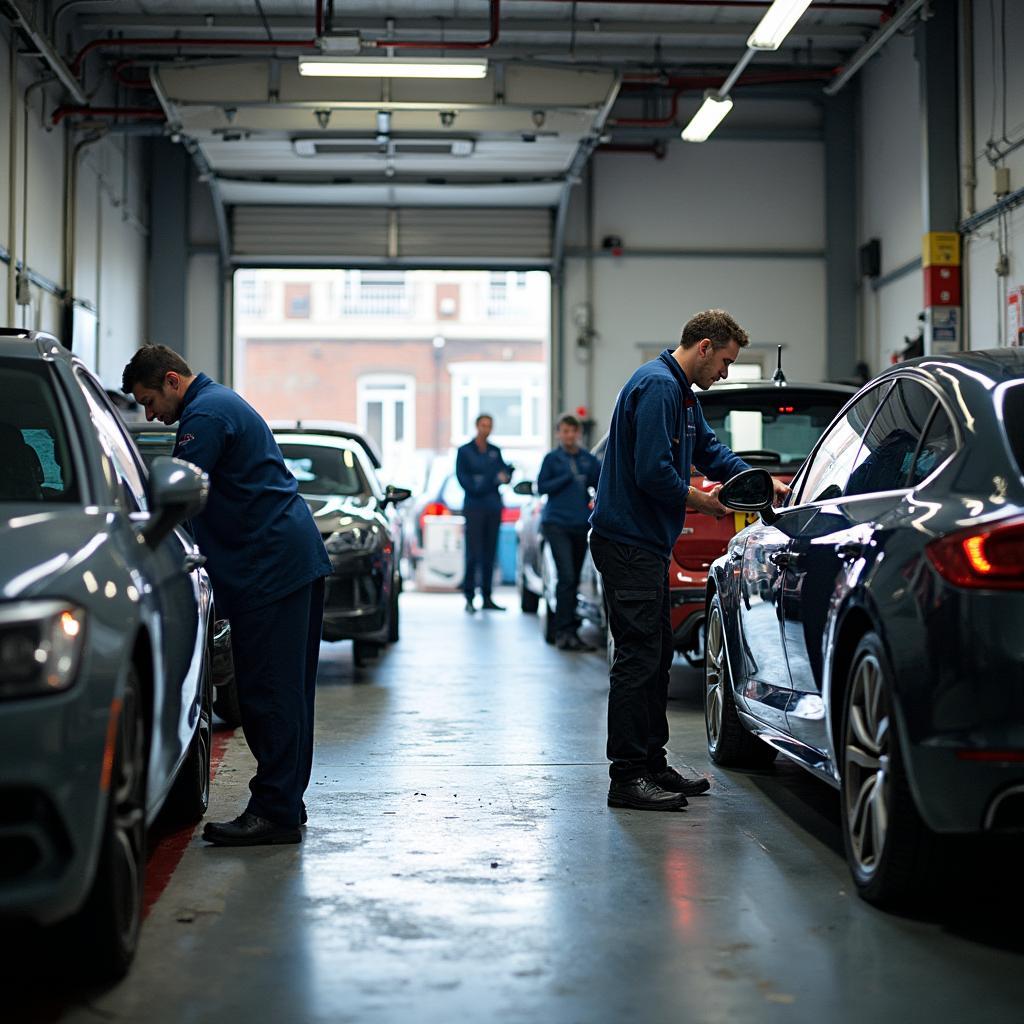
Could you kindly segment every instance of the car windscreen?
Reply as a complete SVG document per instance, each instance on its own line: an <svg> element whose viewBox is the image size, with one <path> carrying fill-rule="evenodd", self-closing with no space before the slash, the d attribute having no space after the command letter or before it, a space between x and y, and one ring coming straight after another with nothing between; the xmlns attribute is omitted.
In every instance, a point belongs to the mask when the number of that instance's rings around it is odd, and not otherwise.
<svg viewBox="0 0 1024 1024"><path fill-rule="evenodd" d="M280 444L286 465L298 482L299 491L303 494L321 496L369 496L371 492L363 476L353 451L347 448L285 442Z"/></svg>
<svg viewBox="0 0 1024 1024"><path fill-rule="evenodd" d="M760 394L741 391L713 391L701 394L699 400L705 418L719 440L741 456L753 455L757 463L768 463L796 467L808 456L817 441L848 399L850 395L840 392L834 394L781 388L778 393Z"/></svg>
<svg viewBox="0 0 1024 1024"><path fill-rule="evenodd" d="M1003 408L1004 428L1019 471L1024 478L1024 382L1008 389Z"/></svg>
<svg viewBox="0 0 1024 1024"><path fill-rule="evenodd" d="M32 366L21 360L0 360L0 502L50 502L73 503L80 501L79 491L68 441L66 426L60 414L54 389L54 381L47 365Z"/></svg>

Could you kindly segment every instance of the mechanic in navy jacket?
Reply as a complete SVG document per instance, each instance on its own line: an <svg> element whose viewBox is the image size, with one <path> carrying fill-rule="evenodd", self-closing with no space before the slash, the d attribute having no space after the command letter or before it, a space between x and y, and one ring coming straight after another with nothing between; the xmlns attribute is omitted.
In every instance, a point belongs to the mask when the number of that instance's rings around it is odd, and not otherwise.
<svg viewBox="0 0 1024 1024"><path fill-rule="evenodd" d="M244 734L257 763L247 809L231 822L207 823L202 838L217 845L252 845L300 842L305 813L303 798L311 773L315 690L324 603L324 579L333 570L320 534L267 424L240 396L201 373L195 376L181 356L165 346L147 346L137 351L124 370L122 386L144 407L147 419L179 424L174 455L197 465L210 476L210 492L204 511L192 521L198 546L206 558L219 613L231 619L234 668Z"/></svg>
<svg viewBox="0 0 1024 1024"><path fill-rule="evenodd" d="M720 517L729 511L717 500L720 485L706 492L689 486L692 465L710 479L722 481L750 467L715 437L690 386L706 389L726 375L749 338L726 311L711 310L696 315L684 326L680 344L639 368L623 387L615 403L591 524L591 552L602 578L615 652L610 671L607 754L610 762L609 806L668 811L685 805L687 796L708 790L707 779L688 779L667 764L667 694L673 651L668 582L669 559L684 522L686 508ZM789 493L785 485L776 480L776 495Z"/></svg>
<svg viewBox="0 0 1024 1024"><path fill-rule="evenodd" d="M483 609L500 611L505 609L492 600L492 582L501 519L502 503L499 486L510 481L512 467L506 464L499 448L487 441L493 429L493 417L483 412L475 421L477 436L458 449L456 460L456 476L465 493L463 514L465 519L465 568L463 585L467 613L476 612L474 603L478 575Z"/></svg>
<svg viewBox="0 0 1024 1024"><path fill-rule="evenodd" d="M556 426L559 445L544 457L537 480L537 492L547 496L541 519L542 531L554 558L557 575L555 621L556 644L559 649L569 651L590 651L594 649L577 635L576 608L579 579L587 547L591 498L589 489L597 486L601 466L596 456L580 446L582 422L573 414L563 414Z"/></svg>

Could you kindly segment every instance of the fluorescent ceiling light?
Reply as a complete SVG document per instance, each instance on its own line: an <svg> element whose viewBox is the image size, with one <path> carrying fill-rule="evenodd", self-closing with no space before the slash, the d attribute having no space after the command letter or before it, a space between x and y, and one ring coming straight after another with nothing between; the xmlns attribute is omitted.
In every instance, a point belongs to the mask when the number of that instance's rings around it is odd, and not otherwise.
<svg viewBox="0 0 1024 1024"><path fill-rule="evenodd" d="M681 133L681 138L686 141L693 142L703 142L709 137L733 107L733 100L726 98L720 98L716 93L710 92L705 95L704 103Z"/></svg>
<svg viewBox="0 0 1024 1024"><path fill-rule="evenodd" d="M299 71L302 76L393 78L482 79L487 75L487 61L483 59L446 59L353 57L349 58L315 56L299 58Z"/></svg>
<svg viewBox="0 0 1024 1024"><path fill-rule="evenodd" d="M810 4L812 0L774 0L772 5L765 14L747 41L748 48L761 50L777 50Z"/></svg>

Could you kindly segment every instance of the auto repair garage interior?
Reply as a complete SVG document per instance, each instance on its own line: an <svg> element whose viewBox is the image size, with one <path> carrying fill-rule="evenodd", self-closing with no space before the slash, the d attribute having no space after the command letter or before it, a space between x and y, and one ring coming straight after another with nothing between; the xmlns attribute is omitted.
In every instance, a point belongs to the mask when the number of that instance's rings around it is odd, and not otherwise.
<svg viewBox="0 0 1024 1024"><path fill-rule="evenodd" d="M4 921L4 1021L551 1022L1022 1020L1020 829L1024 828L1024 219L1024 9L1013 0L616 0L4 0L0 5L0 260L3 520L0 530L0 913ZM373 556L392 559L383 635L323 634L316 690L315 745L300 842L233 848L204 843L202 825L241 813L255 763L221 677L225 628L196 548L172 526L197 511L200 471L157 460L175 446L121 390L124 364L143 343L164 343L270 419L300 491L332 444L359 476L388 536ZM608 591L586 608L581 590L578 652L544 642L552 612L549 570L528 566L528 529L543 510L533 482L561 412L575 412L591 449L607 434L618 391L640 364L675 346L691 315L725 308L750 335L727 381L697 396L718 436L769 469L809 431L786 474L797 515L737 501L725 519L688 514L687 531L722 529L696 556L672 556L693 630L674 657L668 695L669 763L711 788L671 814L608 806ZM515 472L504 496L495 610L465 614L452 458L483 412ZM843 429L868 453L875 423L905 445L889 486L843 473ZM333 565L348 540L324 526Z"/></svg>

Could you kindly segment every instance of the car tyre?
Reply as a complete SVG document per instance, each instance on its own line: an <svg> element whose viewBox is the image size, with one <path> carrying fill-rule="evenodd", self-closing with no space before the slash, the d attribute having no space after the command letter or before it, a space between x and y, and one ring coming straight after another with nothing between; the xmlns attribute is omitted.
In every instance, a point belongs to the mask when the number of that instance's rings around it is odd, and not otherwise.
<svg viewBox="0 0 1024 1024"><path fill-rule="evenodd" d="M918 811L911 792L894 715L892 675L879 635L868 631L858 644L851 662L844 699L840 751L842 831L847 860L860 896L878 906L895 906L916 902L925 896L942 860L939 839L925 824Z"/></svg>
<svg viewBox="0 0 1024 1024"><path fill-rule="evenodd" d="M362 668L366 666L368 662L378 657L382 649L383 645L377 642L362 640L353 640L353 657L354 663L357 668Z"/></svg>
<svg viewBox="0 0 1024 1024"><path fill-rule="evenodd" d="M97 870L91 889L83 907L65 926L65 935L85 977L90 981L115 982L126 974L135 955L141 924L146 857L146 771L148 746L141 687L137 670L130 666L116 726L116 739L109 783L109 797Z"/></svg>
<svg viewBox="0 0 1024 1024"><path fill-rule="evenodd" d="M400 637L400 619L399 596L401 588L400 579L393 582L389 606L388 629L388 643L393 644L398 642Z"/></svg>
<svg viewBox="0 0 1024 1024"><path fill-rule="evenodd" d="M164 820L175 826L182 827L199 821L206 812L209 803L211 771L213 698L211 655L208 648L204 662L199 717L194 735L185 761L182 765L167 800L163 814Z"/></svg>
<svg viewBox="0 0 1024 1024"><path fill-rule="evenodd" d="M520 571L517 582L519 593L521 611L526 614L535 614L538 612L540 600L538 595L528 589L525 579L525 574Z"/></svg>
<svg viewBox="0 0 1024 1024"><path fill-rule="evenodd" d="M777 751L749 732L740 721L734 699L731 675L726 649L723 612L719 595L715 593L712 598L707 619L704 666L705 684L705 720L709 755L716 764L726 767L761 769L771 767L777 756Z"/></svg>

